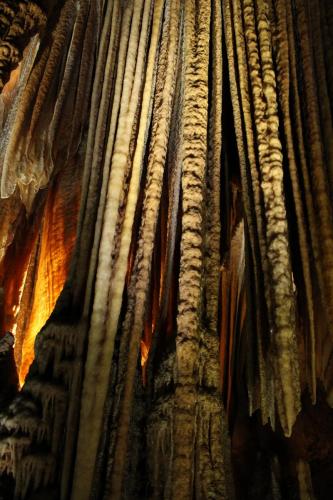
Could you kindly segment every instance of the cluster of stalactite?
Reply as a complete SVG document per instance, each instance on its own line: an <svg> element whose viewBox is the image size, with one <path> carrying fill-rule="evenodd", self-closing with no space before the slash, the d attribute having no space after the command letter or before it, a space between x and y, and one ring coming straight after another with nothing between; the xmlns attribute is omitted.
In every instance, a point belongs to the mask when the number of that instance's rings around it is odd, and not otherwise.
<svg viewBox="0 0 333 500"><path fill-rule="evenodd" d="M309 432L301 396L309 397L327 415L333 400L333 197L332 64L333 3L326 0L66 0L48 3L0 1L1 44L11 49L0 51L0 76L4 85L0 106L1 245L2 329L15 332L15 357L23 387L0 417L0 470L15 498L34 498L35 492L64 500L156 498L246 498L233 478L230 449L242 451L246 417L260 410L260 429L269 424L284 446L289 436L295 447L289 470L280 451L261 450L248 498L290 498L284 489L292 474L299 499L314 498L311 479L315 465L333 458L333 446L326 446L313 457L297 436Z"/></svg>

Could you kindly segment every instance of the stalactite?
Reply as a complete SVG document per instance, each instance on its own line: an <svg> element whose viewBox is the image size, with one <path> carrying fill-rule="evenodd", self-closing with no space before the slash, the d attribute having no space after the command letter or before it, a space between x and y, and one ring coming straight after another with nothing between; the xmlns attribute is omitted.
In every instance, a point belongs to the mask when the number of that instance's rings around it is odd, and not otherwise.
<svg viewBox="0 0 333 500"><path fill-rule="evenodd" d="M272 70L271 34L268 19L267 5L260 1L257 6L258 24L258 39L255 31L254 6L253 2L244 2L242 21L240 15L240 5L236 4L234 13L238 31L235 37L239 60L242 65L246 58L240 39L242 35L242 22L244 22L244 38L249 64L249 72L248 79L254 104L253 122L249 106L247 82L241 69L239 70L241 103L245 108L244 120L249 149L252 181L258 232L261 263L264 274L265 296L271 332L271 346L274 350L273 358L276 381L285 379L289 356L294 356L296 339L292 319L294 304L292 293L292 283L285 211L283 196L281 143L277 131L278 124L276 86L275 76ZM288 385L276 386L276 397L280 400L279 407L280 418L284 420L285 431L290 433L299 403L293 408L294 402L299 398L297 363L294 358L293 366L296 371L291 377ZM265 382L267 368L262 367L260 385L264 387L271 377ZM252 146L254 137L258 144L258 173L256 165L257 161ZM263 416L268 415L265 409L268 389L264 389L262 400L264 412ZM292 385L291 380L295 382L296 400L288 390ZM258 337L259 360L263 357L262 345ZM272 278L279 286L269 291ZM248 190L246 173L241 177ZM262 207L265 207L265 226L263 222ZM290 349L289 353L284 349L288 342ZM281 403L284 398L285 409L282 409ZM252 208L247 201L247 211ZM287 343L282 337L290 338ZM258 184L259 174L261 179L260 185ZM290 302L287 308L287 296ZM252 239L252 252L254 243ZM250 225L250 237L252 232ZM254 255L254 261L258 258Z"/></svg>
<svg viewBox="0 0 333 500"><path fill-rule="evenodd" d="M332 318L333 290L332 267L332 252L333 238L332 209L329 196L323 146L321 138L319 112L316 91L314 69L312 64L310 40L309 39L309 27L305 16L305 12L303 6L296 2L297 15L295 17L297 23L296 28L301 41L300 46L300 55L302 63L302 68L306 76L302 79L305 102L305 110L307 114L306 125L306 132L307 138L310 142L310 147L308 148L309 158L309 163L311 167L310 176L310 181L314 196L314 205L317 216L317 225L319 229L321 242L320 246L322 258L325 263L322 276L324 289L322 299L324 303L328 318Z"/></svg>
<svg viewBox="0 0 333 500"><path fill-rule="evenodd" d="M120 104L117 133L112 157L101 239L97 272L97 287L98 293L95 297L89 341L86 377L84 383L83 393L88 395L83 401L83 405L81 409L78 459L76 466L74 486L74 497L89 494L91 477L98 444L98 434L101 428L102 414L109 377L109 371L107 367L112 357L114 339L110 336L106 336L102 352L98 347L105 334L105 324L107 311L109 290L107 285L112 269L111 265L113 250L115 246L115 239L118 211L118 205L121 198L130 145L130 136L125 130L132 127L142 88L143 72L143 65L146 58L147 44L147 30L150 23L151 10L149 1L143 5L139 2L133 5L133 13L123 84L123 90ZM87 432L91 425L91 410L93 410L95 422L94 427L95 433L90 432L91 442L87 446ZM87 483L82 484L82 470L86 470L85 474ZM96 393L96 377L100 380L98 393ZM144 27L139 35L140 20ZM98 283L105 283L101 287Z"/></svg>
<svg viewBox="0 0 333 500"><path fill-rule="evenodd" d="M81 271L81 266L84 270L89 265L89 272L85 296L85 317L90 307L92 291L92 283L96 270L96 263L101 231L101 227L108 181L108 172L111 152L106 153L104 163L104 170L102 169L103 155L103 145L106 138L106 124L108 116L109 100L113 94L111 121L112 141L119 107L119 98L125 61L125 52L127 45L128 22L123 23L119 2L109 2L103 26L100 34L101 38L98 54L91 100L89 119L89 125L82 182L80 209L77 233L78 249L74 267L77 271L75 291L75 302L80 302L82 293L83 283L86 279L86 273ZM96 226L94 233L95 239L89 263L91 239L93 238L91 227L95 222ZM122 42L119 46L119 31L116 25L123 26L123 33ZM116 66L116 50L119 50L117 69ZM102 180L101 193L98 192L101 176ZM113 82L112 73L116 73L116 82ZM98 208L96 201L99 197ZM115 88L112 95L113 84Z"/></svg>
<svg viewBox="0 0 333 500"><path fill-rule="evenodd" d="M212 53L212 84L211 113L209 117L209 121L210 131L208 141L210 138L207 172L207 194L210 199L206 225L207 225L206 234L207 241L206 246L208 253L207 266L206 289L207 312L211 330L216 331L218 312L219 278L216 272L220 264L220 247L221 229L220 198L221 176L222 130L222 102L223 88L222 84L223 80L222 67L222 19L221 6L220 2L214 2L213 7Z"/></svg>
<svg viewBox="0 0 333 500"><path fill-rule="evenodd" d="M299 494L300 500L314 500L315 498L313 494L312 488L311 475L309 464L301 460L297 464L297 468L299 487Z"/></svg>
<svg viewBox="0 0 333 500"><path fill-rule="evenodd" d="M132 233L132 229L139 192L140 183L143 166L143 155L148 135L152 110L152 96L154 89L154 81L156 77L154 73L154 67L156 67L157 57L157 50L160 33L161 19L163 12L164 2L158 2L154 8L153 29L150 44L150 48L148 56L148 63L146 71L146 83L143 91L142 106L135 150L132 163L132 169L125 211L120 237L120 241L119 250L115 260L113 275L113 283L111 286L110 295L111 307L109 313L108 331L114 337L117 329L127 269L130 244Z"/></svg>
<svg viewBox="0 0 333 500"><path fill-rule="evenodd" d="M300 178L304 187L305 207L309 223L308 222L311 244L311 248L314 258L314 262L316 273L315 278L318 284L321 296L324 297L323 269L322 271L320 255L319 230L316 219L314 203L314 199L310 185L310 179L309 162L307 156L305 144L306 139L304 125L302 122L302 108L300 98L299 82L300 78L297 73L297 67L295 53L295 34L293 24L292 12L290 4L285 2L288 32L289 35L288 40L290 48L289 54L291 63L290 68L291 91L294 98L293 106L290 108L294 117L296 125L296 136L297 138L296 151L299 158L299 164L298 169L300 173Z"/></svg>
<svg viewBox="0 0 333 500"><path fill-rule="evenodd" d="M7 148L12 138L12 131L16 118L16 114L20 107L19 105L23 94L25 93L26 87L30 73L35 61L39 46L39 41L37 36L34 36L26 48L24 53L24 57L21 65L18 80L15 86L16 91L8 106L8 108L2 117L3 121L1 137L1 154L0 158L1 178L3 174L3 164ZM6 98L1 94L1 100Z"/></svg>
<svg viewBox="0 0 333 500"><path fill-rule="evenodd" d="M30 432L33 438L38 442L42 442L49 438L49 424L45 421L39 421L35 418L30 416L25 416L24 420L21 418L17 418L17 416L11 417L7 417L2 420L2 425L4 425L9 432L14 429L20 433L27 434Z"/></svg>
<svg viewBox="0 0 333 500"><path fill-rule="evenodd" d="M127 364L123 401L120 407L120 425L117 433L115 453L119 457L114 464L111 481L113 495L119 496L123 485L123 477L128 444L128 429L130 421L135 371L139 352L140 340L142 336L146 311L152 262L153 246L160 205L164 171L166 159L171 120L172 104L174 97L178 50L180 3L176 0L170 2L166 10L168 21L162 34L161 47L158 64L155 89L157 97L153 110L152 125L152 132L146 179L145 194L142 212L142 218L136 255L129 291L129 305L123 328L124 341L119 360L121 374L123 369Z"/></svg>
<svg viewBox="0 0 333 500"><path fill-rule="evenodd" d="M277 112L275 75L272 67L270 34L264 2L258 2L258 41L255 32L254 8L251 1L245 3L244 8L245 37L247 41L247 45L250 68L250 76L255 108L255 123L258 145L258 151L262 180L261 185L266 217L267 256L270 269L270 275L273 282L272 299L273 310L269 310L271 334L271 340L276 352L274 360L274 366L277 400L281 422L287 435L291 434L292 427L300 407L298 360L294 355L296 351L294 308L287 229L282 180L283 176L281 144L278 134L278 128L279 124ZM260 77L259 52L261 57L262 71L262 80Z"/></svg>
<svg viewBox="0 0 333 500"><path fill-rule="evenodd" d="M301 180L303 181L307 215L309 220L308 226L311 239L311 249L313 254L314 266L315 270L314 277L314 281L320 292L316 297L315 308L318 311L324 308L323 315L328 315L327 307L323 304L327 304L327 294L325 291L325 272L323 266L323 260L322 256L323 248L321 244L321 229L317 221L316 208L316 201L317 195L311 188L312 181L310 168L311 154L308 150L307 141L308 132L307 129L307 121L301 119L304 112L305 101L301 101L300 96L300 92L304 93L303 89L304 69L301 64L296 64L295 52L296 48L295 41L297 30L294 25L293 16L293 12L288 2L286 4L290 51L291 67L290 74L294 101L292 110L295 116L297 136L297 150L300 159L301 175ZM317 328L316 336L317 350L317 377L321 379L327 380L318 363L318 352L322 352L320 346L325 336L326 327L322 323L322 327ZM326 341L325 346L325 352L332 352ZM328 226L330 225L329 219L327 222ZM319 318L318 313L315 317Z"/></svg>
<svg viewBox="0 0 333 500"><path fill-rule="evenodd" d="M150 128L152 112L152 100L155 87L156 73L156 69L158 61L158 44L160 40L160 36L164 7L164 2L159 1L154 4L154 11L152 21L152 27L149 51L147 57L147 64L145 80L145 85L143 89L141 111L138 117L138 129L134 147L130 156L132 164L127 198L121 223L121 230L119 233L118 245L115 253L114 260L113 280L110 287L110 306L108 314L107 327L108 336L114 341L116 334L122 302L123 293L126 280L126 274L131 275L131 271L128 270L128 264L129 252L132 234L132 229L138 200L140 183L142 175L145 149L148 139L148 133Z"/></svg>
<svg viewBox="0 0 333 500"><path fill-rule="evenodd" d="M226 42L229 63L228 67L231 89L232 104L236 129L237 146L239 155L243 193L243 202L246 219L248 225L251 254L253 264L255 285L254 289L256 306L254 317L256 322L257 348L259 379L254 380L252 373L248 381L251 414L257 407L261 408L263 422L270 420L273 426L275 419L274 401L272 392L272 371L270 365L264 358L263 346L267 335L265 331L267 323L267 309L270 305L269 284L266 243L264 233L264 218L257 165L251 112L249 88L249 79L246 59L244 35L242 27L241 11L239 3L235 2L232 7L228 2L224 2L223 7ZM231 28L234 24L234 35Z"/></svg>
<svg viewBox="0 0 333 500"><path fill-rule="evenodd" d="M194 457L193 443L195 439L197 422L197 392L199 353L201 301L202 259L202 210L206 157L206 135L207 131L209 34L210 20L210 2L199 2L197 15L194 2L186 3L184 17L184 105L182 147L183 152L182 185L182 230L179 287L179 297L176 344L176 366L177 374L176 381L173 432L174 449L173 449L171 494L173 498L190 498L194 479L193 469Z"/></svg>
<svg viewBox="0 0 333 500"><path fill-rule="evenodd" d="M322 135L326 170L328 179L330 186L330 194L333 195L333 143L332 138L333 134L332 123L332 117L326 73L324 50L322 38L322 34L320 10L320 1L308 2L307 3L308 23L311 37L310 41L312 54L316 76L318 101L320 116L321 133Z"/></svg>
<svg viewBox="0 0 333 500"><path fill-rule="evenodd" d="M64 52L63 47L70 47L70 41L72 38L74 46L76 31L75 21L77 10L77 6L73 0L68 0L61 11L57 25L54 33L54 37L43 72L39 81L36 94L34 97L30 120L29 120L26 140L28 149L30 143L43 109L45 105L48 94L54 92L55 74L59 66L62 67L61 60ZM71 53L66 53L67 59L61 80L63 85L66 85L68 77L66 65L71 66ZM57 106L61 105L62 97L62 87L60 87L58 98L60 100L56 103L55 110L55 114L57 111Z"/></svg>
<svg viewBox="0 0 333 500"><path fill-rule="evenodd" d="M319 3L320 11L321 33L323 41L326 74L327 80L327 90L328 90L331 112L332 114L332 103L333 75L331 66L329 61L331 61L333 54L331 44L330 23L330 19L332 19L332 12L330 15L328 11L329 7L329 3L323 1Z"/></svg>
<svg viewBox="0 0 333 500"><path fill-rule="evenodd" d="M245 170L242 174L242 180L244 187L248 189L249 199L246 203L250 212L251 208L251 199L254 206L254 212L257 228L256 238L258 238L262 270L264 277L264 282L265 298L267 303L267 307L270 308L270 295L267 291L268 287L267 245L264 234L264 217L262 207L262 194L260 188L260 178L256 159L255 140L252 122L251 106L250 85L250 78L245 49L245 36L242 26L243 22L239 3L235 2L234 7L233 20L235 33L236 53L234 56L234 61L236 54L239 66L238 70L240 101L241 109L243 113L245 137L238 137L238 147L243 147L239 144L247 145L246 157L249 164L251 183L247 187L248 179L248 175ZM232 34L228 33L229 43L226 44L231 46ZM234 114L238 106L235 101L234 106ZM248 211L247 216L251 222L252 217ZM255 244L253 240L252 245L254 252ZM241 169L246 169L244 164ZM240 134L242 129L238 129ZM248 196L247 192L244 196ZM257 260L255 255L254 260Z"/></svg>
<svg viewBox="0 0 333 500"><path fill-rule="evenodd" d="M181 184L181 144L182 124L183 90L182 78L183 70L183 64L181 56L183 41L180 38L178 57L178 62L175 93L171 121L177 125L170 130L168 153L166 160L167 162L167 175L164 183L165 189L168 189L167 194L162 195L162 201L169 206L165 207L161 206L161 220L166 226L164 236L165 240L161 241L161 245L165 244L165 248L161 250L163 257L161 255L160 272L160 276L158 304L158 316L155 321L152 341L152 350L158 343L158 339L168 316L168 309L172 293L172 282L175 270L175 256L179 226L179 220ZM168 211L163 222L162 220L162 214L163 208ZM168 179L168 187L165 186Z"/></svg>
<svg viewBox="0 0 333 500"><path fill-rule="evenodd" d="M87 33L86 24L89 11L89 1L82 1L79 10L73 0L67 0L61 10L58 20L50 19L50 24L55 23L56 27L51 37L44 37L37 55L37 62L32 69L22 93L19 97L15 117L10 130L10 139L6 147L2 169L1 189L3 197L10 196L18 184L24 204L30 209L36 193L40 188L46 186L54 168L58 169L59 162L70 160L72 155L76 155L78 144L74 152L69 151L71 134L78 134L82 126L80 122L72 121L71 104L76 81L80 73L80 55L83 45L81 41L84 32ZM61 143L57 138L56 132L59 128L70 131L61 136ZM84 80L84 89L90 89L89 78ZM56 86L58 79L62 82L61 87ZM73 87L69 86L70 81Z"/></svg>
<svg viewBox="0 0 333 500"><path fill-rule="evenodd" d="M11 436L0 443L1 454L2 458L0 468L1 466L1 471L14 473L16 469L16 464L21 458L24 451L26 450L30 443L30 439L26 438Z"/></svg>
<svg viewBox="0 0 333 500"><path fill-rule="evenodd" d="M309 382L311 389L314 402L316 398L316 377L315 354L315 338L313 292L312 288L311 271L308 249L308 238L306 228L304 210L302 203L300 182L296 164L290 113L289 105L290 89L289 60L289 51L287 35L287 27L286 10L284 2L277 2L277 30L276 35L277 51L277 72L279 85L278 89L280 92L279 96L284 117L283 123L285 128L285 134L287 146L288 164L293 190L295 208L297 219L297 225L304 280L305 284L307 307L309 318L309 329L310 337L308 350L309 349L310 378Z"/></svg>
<svg viewBox="0 0 333 500"><path fill-rule="evenodd" d="M76 396L81 389L83 372L82 359L89 326L85 320L90 308L92 295L92 282L96 267L96 247L91 248L94 238L99 242L102 210L99 209L104 206L106 192L102 187L107 185L108 177L102 167L103 154L102 147L106 137L106 126L109 105L108 100L112 94L113 86L112 72L115 72L116 52L119 45L119 31L116 27L117 21L122 19L120 7L118 2L108 2L105 21L101 29L101 39L98 49L94 82L91 99L88 130L81 190L80 210L78 215L77 242L69 277L72 287L74 309L79 308L82 300L84 300L83 311L83 321L79 322L76 346L76 355L81 362L75 364L72 371L72 382L70 386L69 399L70 403L67 419L66 442L62 472L61 494L62 498L66 498L71 487L70 480L75 445L80 408L80 404ZM120 45L117 76L121 83L123 68L118 70L124 63L124 57ZM99 196L98 190L99 182L103 175L103 181L98 208L96 201ZM98 4L98 21L100 24L100 13L102 5ZM113 110L118 99L114 96ZM123 32L126 47L127 39ZM115 114L119 113L117 106ZM106 154L105 165L108 159Z"/></svg>
<svg viewBox="0 0 333 500"><path fill-rule="evenodd" d="M85 51L86 38L91 42L92 32L91 22L97 18L94 12L95 7L87 0L79 3L77 15L72 30L67 57L62 78L60 78L61 84L53 112L46 115L52 115L48 136L48 141L52 152L50 156L54 159L58 158L60 153L62 158L67 159L71 152L76 153L80 142L75 145L73 150L68 149L72 145L70 140L67 143L64 136L68 134L70 139L73 135L81 136L81 122L77 123L75 114L85 113L87 109L89 98L85 93L90 91L90 87L85 84L90 80L89 73L87 75L87 61L83 61L87 56L87 52L91 57L90 48ZM38 122L43 121L37 116L34 126L34 114L31 120L29 134L33 135L38 129ZM76 9L74 4L72 7L74 14ZM81 59L80 64L77 64L77 59ZM80 102L80 109L75 103ZM78 97L79 101L75 101Z"/></svg>
<svg viewBox="0 0 333 500"><path fill-rule="evenodd" d="M22 497L22 498L26 497L28 492L31 487L35 490L39 489L41 485L51 483L55 474L55 466L54 457L43 454L39 455L35 454L32 456L27 456L22 459L21 471L17 478L16 489L16 495L18 498Z"/></svg>
<svg viewBox="0 0 333 500"><path fill-rule="evenodd" d="M46 293L37 300L35 295L33 310L36 319L40 322L40 306L47 300L53 302L49 311L37 328L38 331L51 313L65 280L74 242L76 221L77 205L80 184L79 180L81 149L73 162L67 164L50 185L45 212L45 218L43 227L42 250L39 254L39 258L46 257L39 264L38 274L42 277L41 268L50 270L50 263L53 271L47 278L52 280L52 289L55 295L50 296ZM36 382L26 384L25 395L31 390L35 391L35 398L40 401L47 421L52 431L48 434L43 434L43 446L49 446L53 455L52 461L58 455L65 415L65 404L61 395L60 399L57 394L66 396L66 391L62 385L56 389L52 384L44 387L44 380L40 385L40 390L35 390ZM73 355L62 341L59 346L60 334L59 330L53 342L50 336L46 334L40 338L40 343L49 349L35 347L39 358L38 369L45 375L54 361L53 377L56 381L62 380L64 385L68 387L71 381L71 359ZM18 407L14 411L17 416L15 427L17 431L29 434L29 454L34 447L36 427L42 430L43 426L35 417L31 419L31 423L20 413ZM26 488L35 488L37 483L33 481L29 483L28 479L21 480L25 472L19 467L13 472L17 480L17 494L22 494ZM44 477L43 481L52 481L53 475L49 474L47 466L35 472ZM24 349L25 362L24 371L28 368L26 364L28 352ZM63 243L65 259L62 258L61 248ZM23 458L22 467L30 460ZM65 331L66 338L70 337L67 327ZM59 272L62 265L67 269L63 272ZM52 260L47 254L52 252ZM27 338L25 338L24 347L26 347ZM38 287L37 291L41 292L42 288ZM26 422L26 426L22 426L22 422ZM22 323L26 328L28 323ZM53 392L55 398L52 404ZM35 475L34 468L31 475ZM52 350L52 341L55 346ZM28 330L31 331L31 323ZM40 284L44 281L39 279Z"/></svg>

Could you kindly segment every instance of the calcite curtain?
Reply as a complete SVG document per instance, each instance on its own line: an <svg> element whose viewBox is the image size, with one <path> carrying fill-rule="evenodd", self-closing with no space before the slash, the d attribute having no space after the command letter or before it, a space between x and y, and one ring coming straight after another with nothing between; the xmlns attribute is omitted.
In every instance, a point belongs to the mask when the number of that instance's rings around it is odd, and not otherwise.
<svg viewBox="0 0 333 500"><path fill-rule="evenodd" d="M20 389L10 380L10 367L3 376L3 386L13 384L0 409L0 483L2 498L79 500L118 499L326 499L333 472L333 333L333 138L332 111L333 75L333 2L324 0L4 0L0 2L0 283L1 337L10 330L15 336L14 354Z"/></svg>

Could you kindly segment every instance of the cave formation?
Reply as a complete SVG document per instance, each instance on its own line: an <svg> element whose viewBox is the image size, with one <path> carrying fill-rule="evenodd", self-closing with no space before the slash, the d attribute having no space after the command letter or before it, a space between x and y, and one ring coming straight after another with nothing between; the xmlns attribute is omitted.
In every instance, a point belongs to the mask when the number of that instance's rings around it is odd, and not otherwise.
<svg viewBox="0 0 333 500"><path fill-rule="evenodd" d="M320 0L0 0L0 8L0 426L0 498L6 500L206 499L265 500L329 500L333 490L333 78L333 1Z"/></svg>

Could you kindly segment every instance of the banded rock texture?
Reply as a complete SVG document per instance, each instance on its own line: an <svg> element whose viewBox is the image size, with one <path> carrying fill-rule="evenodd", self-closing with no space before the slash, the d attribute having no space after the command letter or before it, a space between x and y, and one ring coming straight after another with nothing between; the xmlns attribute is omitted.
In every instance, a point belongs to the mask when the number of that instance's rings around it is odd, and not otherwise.
<svg viewBox="0 0 333 500"><path fill-rule="evenodd" d="M332 337L333 303L332 114L332 7L329 0L69 0L38 2L0 1L0 167L1 185L0 274L2 330L15 333L15 357L22 389L0 411L0 487L8 498L106 499L277 498L326 498L318 470L329 477L332 446L312 447L307 415L324 422L328 437L333 394Z"/></svg>

